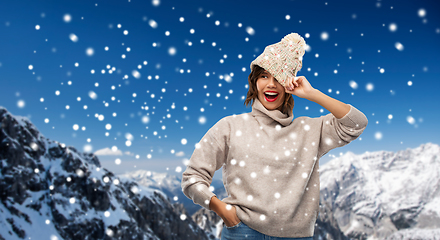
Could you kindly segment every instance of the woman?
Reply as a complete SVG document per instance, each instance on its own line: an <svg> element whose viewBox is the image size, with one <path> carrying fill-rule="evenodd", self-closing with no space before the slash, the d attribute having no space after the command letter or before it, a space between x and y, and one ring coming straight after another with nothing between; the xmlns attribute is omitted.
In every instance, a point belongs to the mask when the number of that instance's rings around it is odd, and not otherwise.
<svg viewBox="0 0 440 240"><path fill-rule="evenodd" d="M304 76L296 77L296 73L301 69L305 45L304 39L296 33L291 33L283 38L280 42L267 46L262 54L251 63L251 72L248 79L249 89L245 102L246 106L252 102L252 112L223 118L210 129L197 145L182 178L182 189L185 195L201 206L217 213L223 220L222 239L266 239L265 236L270 236L274 239L312 239L316 220L319 210L319 159L330 150L347 144L357 138L366 127L368 121L364 114L352 106L336 100L313 88ZM318 118L300 117L293 119L292 111L294 103L292 94L317 103L331 112ZM208 189L215 171L223 167L223 181L228 197L220 200Z"/></svg>

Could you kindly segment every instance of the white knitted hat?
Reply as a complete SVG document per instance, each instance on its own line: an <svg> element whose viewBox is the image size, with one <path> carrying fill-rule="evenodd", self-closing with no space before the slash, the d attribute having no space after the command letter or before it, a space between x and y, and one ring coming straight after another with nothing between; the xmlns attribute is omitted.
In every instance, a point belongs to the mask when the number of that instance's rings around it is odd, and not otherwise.
<svg viewBox="0 0 440 240"><path fill-rule="evenodd" d="M267 46L262 54L257 57L251 64L251 70L253 67L253 65L257 65L263 68L269 72L272 76L276 78L279 83L283 86L285 85L285 81L290 77L296 77L297 72L302 68L302 59L305 52L305 48L306 44L304 39L300 35L296 33L290 33L283 38L280 42Z"/></svg>

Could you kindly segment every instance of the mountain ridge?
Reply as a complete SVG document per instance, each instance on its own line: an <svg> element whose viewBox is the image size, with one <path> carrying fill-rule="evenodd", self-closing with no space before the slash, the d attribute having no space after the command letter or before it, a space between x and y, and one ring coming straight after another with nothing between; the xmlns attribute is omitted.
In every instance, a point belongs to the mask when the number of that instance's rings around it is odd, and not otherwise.
<svg viewBox="0 0 440 240"><path fill-rule="evenodd" d="M167 200L166 195L157 190L146 188L134 182L122 180L101 166L97 157L93 154L79 152L74 148L45 138L27 118L13 116L4 108L0 107L0 164L1 168L0 177L0 239L49 239L53 240L68 239L211 239L191 218L186 217L185 210L178 204L172 204Z"/></svg>
<svg viewBox="0 0 440 240"><path fill-rule="evenodd" d="M392 152L387 151L367 152L359 155L347 154L332 160L320 168L321 184L321 203L323 212L331 212L336 220L338 228L342 230L346 236L357 239L362 239L368 237L372 239L383 239L393 235L397 236L404 230L408 236L412 229L440 229L440 189L440 146L433 143L427 143L415 148ZM320 216L325 223L325 217Z"/></svg>
<svg viewBox="0 0 440 240"><path fill-rule="evenodd" d="M141 170L117 176L103 168L95 155L78 151L73 147L45 138L27 118L12 115L5 109L0 107L0 239L44 238L53 240L64 239L148 239L210 239L221 238L222 220L214 212L201 208L194 208L190 214L185 205L197 206L181 193L180 178L167 173L158 173ZM412 149L408 148L396 152L384 151L366 152L358 155L349 152L320 166L321 191L320 198L320 211L315 230L315 239L394 239L436 239L440 232L440 146L429 142ZM221 181L213 181L214 191L221 198L225 192Z"/></svg>

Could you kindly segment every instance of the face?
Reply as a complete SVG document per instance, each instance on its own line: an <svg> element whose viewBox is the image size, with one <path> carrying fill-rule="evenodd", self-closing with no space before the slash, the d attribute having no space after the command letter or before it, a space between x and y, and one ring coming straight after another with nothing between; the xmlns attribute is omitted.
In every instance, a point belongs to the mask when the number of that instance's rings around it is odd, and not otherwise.
<svg viewBox="0 0 440 240"><path fill-rule="evenodd" d="M258 98L265 108L269 110L274 110L276 109L282 111L285 95L285 90L283 86L268 72L264 71L258 78L256 83L258 92Z"/></svg>

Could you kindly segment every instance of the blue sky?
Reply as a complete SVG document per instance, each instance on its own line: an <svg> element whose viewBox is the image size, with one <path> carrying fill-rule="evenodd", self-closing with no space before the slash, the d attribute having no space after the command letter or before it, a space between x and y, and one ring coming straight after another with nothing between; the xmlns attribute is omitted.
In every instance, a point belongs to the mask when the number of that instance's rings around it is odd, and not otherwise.
<svg viewBox="0 0 440 240"><path fill-rule="evenodd" d="M334 98L357 107L369 118L369 125L360 138L346 146L332 151L321 159L321 164L347 150L359 154L368 151L395 151L416 147L426 142L440 143L438 120L440 100L437 92L440 87L440 2L423 0L419 1L286 1L165 1L116 0L108 1L1 1L0 6L0 104L13 114L28 117L46 137L77 148L78 150L105 153L99 157L104 166L118 174L139 169L167 172L180 176L185 167L183 161L191 156L194 146L212 125L224 116L251 111L243 105L250 63L268 45L280 41L282 37L295 31L304 37L309 48L304 57L302 70L297 74L305 76L314 87ZM318 117L329 112L315 103L295 97L294 116Z"/></svg>

